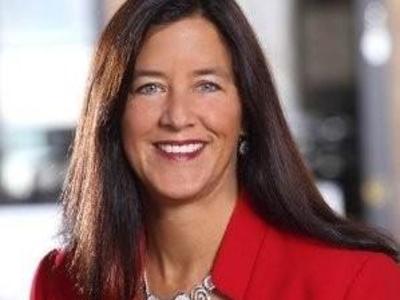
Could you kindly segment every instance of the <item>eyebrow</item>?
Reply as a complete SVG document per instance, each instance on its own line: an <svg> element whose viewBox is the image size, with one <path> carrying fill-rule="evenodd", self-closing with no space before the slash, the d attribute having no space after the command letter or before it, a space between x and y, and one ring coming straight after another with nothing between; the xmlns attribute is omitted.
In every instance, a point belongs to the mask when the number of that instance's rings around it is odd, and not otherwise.
<svg viewBox="0 0 400 300"><path fill-rule="evenodd" d="M166 77L166 76L163 72L154 70L148 70L144 69L142 70L138 69L140 70L135 70L134 73L133 78L136 79L139 77Z"/></svg>
<svg viewBox="0 0 400 300"><path fill-rule="evenodd" d="M230 74L221 68L219 67L209 67L211 68L206 68L195 70L192 73L193 76L198 77L196 76L215 75L224 78L228 80L232 80ZM135 70L133 78L136 79L140 77L152 77L167 78L167 75L161 71L148 69L137 69L139 70Z"/></svg>
<svg viewBox="0 0 400 300"><path fill-rule="evenodd" d="M215 75L229 80L231 78L230 74L221 68L220 67L216 67L214 68L209 68L201 69L193 71L193 75L198 76L211 75Z"/></svg>

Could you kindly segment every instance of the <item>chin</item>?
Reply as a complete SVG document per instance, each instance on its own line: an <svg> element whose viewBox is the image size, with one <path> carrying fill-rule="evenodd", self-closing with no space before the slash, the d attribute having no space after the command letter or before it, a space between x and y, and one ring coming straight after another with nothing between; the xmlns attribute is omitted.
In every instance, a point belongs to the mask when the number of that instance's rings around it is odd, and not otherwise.
<svg viewBox="0 0 400 300"><path fill-rule="evenodd" d="M149 176L143 176L143 188L148 192L149 196L158 202L163 201L174 202L189 201L196 198L200 195L204 194L213 178L204 169L203 172L184 172L157 172L149 173Z"/></svg>
<svg viewBox="0 0 400 300"><path fill-rule="evenodd" d="M176 184L172 186L161 186L156 189L154 196L160 201L166 201L169 203L173 203L177 204L185 202L189 202L200 196L205 189L206 188L201 185L191 183L193 184Z"/></svg>

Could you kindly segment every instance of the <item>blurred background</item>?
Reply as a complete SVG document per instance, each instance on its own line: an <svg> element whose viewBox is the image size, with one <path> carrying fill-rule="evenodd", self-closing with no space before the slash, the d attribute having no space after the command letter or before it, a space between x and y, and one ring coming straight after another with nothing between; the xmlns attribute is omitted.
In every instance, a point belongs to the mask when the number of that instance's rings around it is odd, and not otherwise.
<svg viewBox="0 0 400 300"><path fill-rule="evenodd" d="M378 226L400 239L400 115L400 0L242 0L239 1L257 32L273 71L289 123L310 168L314 171L318 185L326 200L338 213ZM99 34L122 0L0 0L0 295L0 300L27 299L34 270L43 255L58 245L57 228L60 218L57 201L68 164L68 152L83 99L91 54Z"/></svg>

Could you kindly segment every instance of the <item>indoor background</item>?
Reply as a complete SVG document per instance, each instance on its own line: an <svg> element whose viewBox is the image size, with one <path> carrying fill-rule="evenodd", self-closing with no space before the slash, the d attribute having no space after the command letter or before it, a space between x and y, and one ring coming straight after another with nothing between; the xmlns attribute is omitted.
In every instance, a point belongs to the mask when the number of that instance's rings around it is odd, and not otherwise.
<svg viewBox="0 0 400 300"><path fill-rule="evenodd" d="M378 226L400 239L400 117L400 0L242 0L239 1L256 30L272 69L290 126L325 199L338 213ZM122 0L0 0L0 295L0 300L28 299L29 288L33 273L41 257L58 244L57 227L59 220L58 198L68 163L69 148L83 98L91 55L99 33Z"/></svg>

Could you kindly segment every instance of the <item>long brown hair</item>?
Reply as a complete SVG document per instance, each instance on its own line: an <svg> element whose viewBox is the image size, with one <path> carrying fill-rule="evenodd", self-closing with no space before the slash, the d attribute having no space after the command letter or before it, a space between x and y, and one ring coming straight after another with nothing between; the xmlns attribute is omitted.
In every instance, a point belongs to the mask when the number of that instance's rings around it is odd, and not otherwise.
<svg viewBox="0 0 400 300"><path fill-rule="evenodd" d="M135 62L149 28L156 25L170 23L194 14L199 14L214 24L223 36L231 53L236 82L241 98L244 118L243 122L247 135L248 151L238 161L238 176L240 184L247 190L258 213L266 220L285 230L317 238L338 246L384 252L396 259L399 253L397 245L389 238L371 229L359 226L337 216L325 203L318 191L297 149L284 118L273 80L257 38L242 11L234 0L128 0L116 13L101 36L94 59L87 97L76 133L70 167L63 195L64 218L63 231L67 249L71 256L71 267L78 283L89 299L101 299L107 296L113 299L132 299L138 288L141 267L139 248L143 223L139 182L125 156L121 143L120 123L132 78Z"/></svg>

